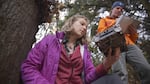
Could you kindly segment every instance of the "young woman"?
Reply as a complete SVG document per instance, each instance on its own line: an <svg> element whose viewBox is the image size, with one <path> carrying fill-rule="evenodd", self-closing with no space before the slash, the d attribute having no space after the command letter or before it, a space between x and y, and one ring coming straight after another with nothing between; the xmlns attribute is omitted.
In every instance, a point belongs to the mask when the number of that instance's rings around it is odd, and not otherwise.
<svg viewBox="0 0 150 84"><path fill-rule="evenodd" d="M56 34L54 35L48 35L44 38L37 44L35 46L29 53L26 60L23 63L21 67L22 74L22 78L25 84L89 84L100 77L104 76L113 63L119 58L120 53L120 49L118 47L115 52L114 56L111 56L111 48L108 52L108 57L104 60L102 64L100 64L96 67L92 64L91 55L88 49L87 45L86 34L88 23L89 22L87 18L81 15L74 15L68 19L62 28L62 32L56 32Z"/></svg>

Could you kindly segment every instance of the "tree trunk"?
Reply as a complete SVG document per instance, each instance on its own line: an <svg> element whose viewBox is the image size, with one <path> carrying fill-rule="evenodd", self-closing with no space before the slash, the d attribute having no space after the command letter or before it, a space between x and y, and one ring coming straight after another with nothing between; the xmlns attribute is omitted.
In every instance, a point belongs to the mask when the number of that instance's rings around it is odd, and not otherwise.
<svg viewBox="0 0 150 84"><path fill-rule="evenodd" d="M20 66L23 60L25 59L28 52L31 47L31 46L34 41L34 36L37 30L37 26L39 23L41 17L40 16L37 3L36 4L35 0L0 0L0 39L0 84L21 84L20 75Z"/></svg>

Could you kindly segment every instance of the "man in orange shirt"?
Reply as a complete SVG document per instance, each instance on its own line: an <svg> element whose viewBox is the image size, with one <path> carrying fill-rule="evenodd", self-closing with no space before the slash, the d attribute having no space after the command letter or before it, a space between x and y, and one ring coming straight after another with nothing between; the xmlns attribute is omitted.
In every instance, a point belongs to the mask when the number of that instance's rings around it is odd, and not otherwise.
<svg viewBox="0 0 150 84"><path fill-rule="evenodd" d="M132 65L134 69L138 72L139 75L141 80L141 84L150 84L150 66L146 59L145 59L143 54L141 50L135 45L135 43L138 37L138 34L136 28L133 27L135 26L129 26L128 32L126 32L124 36L125 36L126 43L127 47L127 51L122 53L120 57L120 60L113 65L112 70L112 71L116 73L120 76L124 83L124 84L128 84L128 79L126 67L126 62L127 62L131 65ZM125 6L122 2L118 1L117 1L113 3L112 8L110 12L110 15L105 18L100 19L97 31L97 33L100 33L114 25L116 23L116 19L121 15L123 11Z"/></svg>

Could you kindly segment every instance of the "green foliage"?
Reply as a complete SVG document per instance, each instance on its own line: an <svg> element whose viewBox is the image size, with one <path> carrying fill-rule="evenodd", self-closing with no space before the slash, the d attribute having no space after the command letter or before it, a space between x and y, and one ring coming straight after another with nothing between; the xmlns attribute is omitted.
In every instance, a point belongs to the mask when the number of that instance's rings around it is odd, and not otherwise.
<svg viewBox="0 0 150 84"><path fill-rule="evenodd" d="M84 16L88 17L91 22L95 19L98 14L98 12L97 12L100 8L104 7L107 9L105 10L110 10L111 6L114 1L118 1L116 0L76 0L75 3L70 3L70 2L66 0L68 2L64 4L68 7L65 8L68 9L68 16L65 17L67 18L73 15L78 13L79 14L86 15ZM147 4L143 3L147 1L145 0L138 0L140 1L134 0L119 0L125 3L126 5L126 9L125 9L128 14L132 15L136 13L139 13L135 16L138 16L136 17L142 19L142 21L141 21L143 26L142 29L143 29L142 34L145 32L144 34L147 34L147 36L150 32L150 27L149 29L150 21L148 15L150 14L147 14L150 10L145 10L150 6L147 6ZM95 35L96 34L97 26L96 24L90 24L91 30L91 36ZM99 20L94 21L97 22L97 24Z"/></svg>
<svg viewBox="0 0 150 84"><path fill-rule="evenodd" d="M94 44L96 43L91 42L89 45L89 50L91 51L92 57L93 62L95 66L101 63L104 57L103 53L99 51L98 47Z"/></svg>
<svg viewBox="0 0 150 84"><path fill-rule="evenodd" d="M111 6L114 1L119 1L117 0L76 0L75 3L70 3L71 0L66 0L67 3L64 4L68 7L65 8L68 9L69 14L65 17L67 18L73 15L79 13L77 14L86 15L84 16L88 17L91 22L89 27L92 28L91 31L91 36L95 35L96 33L97 28L97 24L92 24L93 21L98 23L99 20L95 20L97 15L100 13L96 12L103 7L107 8L103 11L108 10L108 12L111 8ZM149 0L119 0L122 1L126 4L126 8L125 11L130 15L134 15L136 12L137 19L142 19L141 21L141 25L142 25L140 29L141 30L140 35L145 35L149 36L150 34L150 15L149 17L150 13L150 2L147 1ZM96 46L90 44L89 47L89 48L92 53L93 64L94 63L95 65L100 64L103 58L103 54L100 52L99 51ZM150 42L149 38L147 39L146 39L142 37L140 41L142 43L140 44L142 51L143 49L144 54L150 63L150 51L149 53L150 46ZM137 76L136 73L132 73L135 71L132 71L130 67L128 67L128 71L130 75L129 78L129 84L139 84L138 79L135 77L133 76ZM138 82L135 82L136 81Z"/></svg>

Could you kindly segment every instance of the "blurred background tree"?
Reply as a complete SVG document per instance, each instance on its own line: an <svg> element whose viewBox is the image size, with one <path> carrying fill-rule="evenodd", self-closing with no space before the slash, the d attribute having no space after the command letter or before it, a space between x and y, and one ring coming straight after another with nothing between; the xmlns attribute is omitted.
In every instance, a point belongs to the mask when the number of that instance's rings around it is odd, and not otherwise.
<svg viewBox="0 0 150 84"><path fill-rule="evenodd" d="M91 30L90 34L91 38L94 34L95 35L99 20L109 14L107 14L111 8L112 3L118 0L74 0L74 2L71 1L73 0L65 0L64 6L65 4L66 8L64 10L68 11L68 15L67 13L65 20L66 19L71 16L75 14L80 14L84 15L90 19L91 23L89 25L89 30ZM136 19L140 20L141 23L138 29L139 33L139 41L138 39L137 44L143 51L145 56L150 63L150 51L149 53L150 45L150 25L150 0L119 0L126 4L126 7L125 12L129 14L131 17L132 15L136 16ZM129 73L129 84L140 84L139 78L137 74L129 64L127 64L127 68ZM95 48L94 44L90 45L90 49L92 52L93 58L92 56L93 62L96 65L101 62L103 54L98 51L96 46ZM57 26L62 26L60 25L64 23L62 23ZM62 20L61 22L63 22Z"/></svg>

